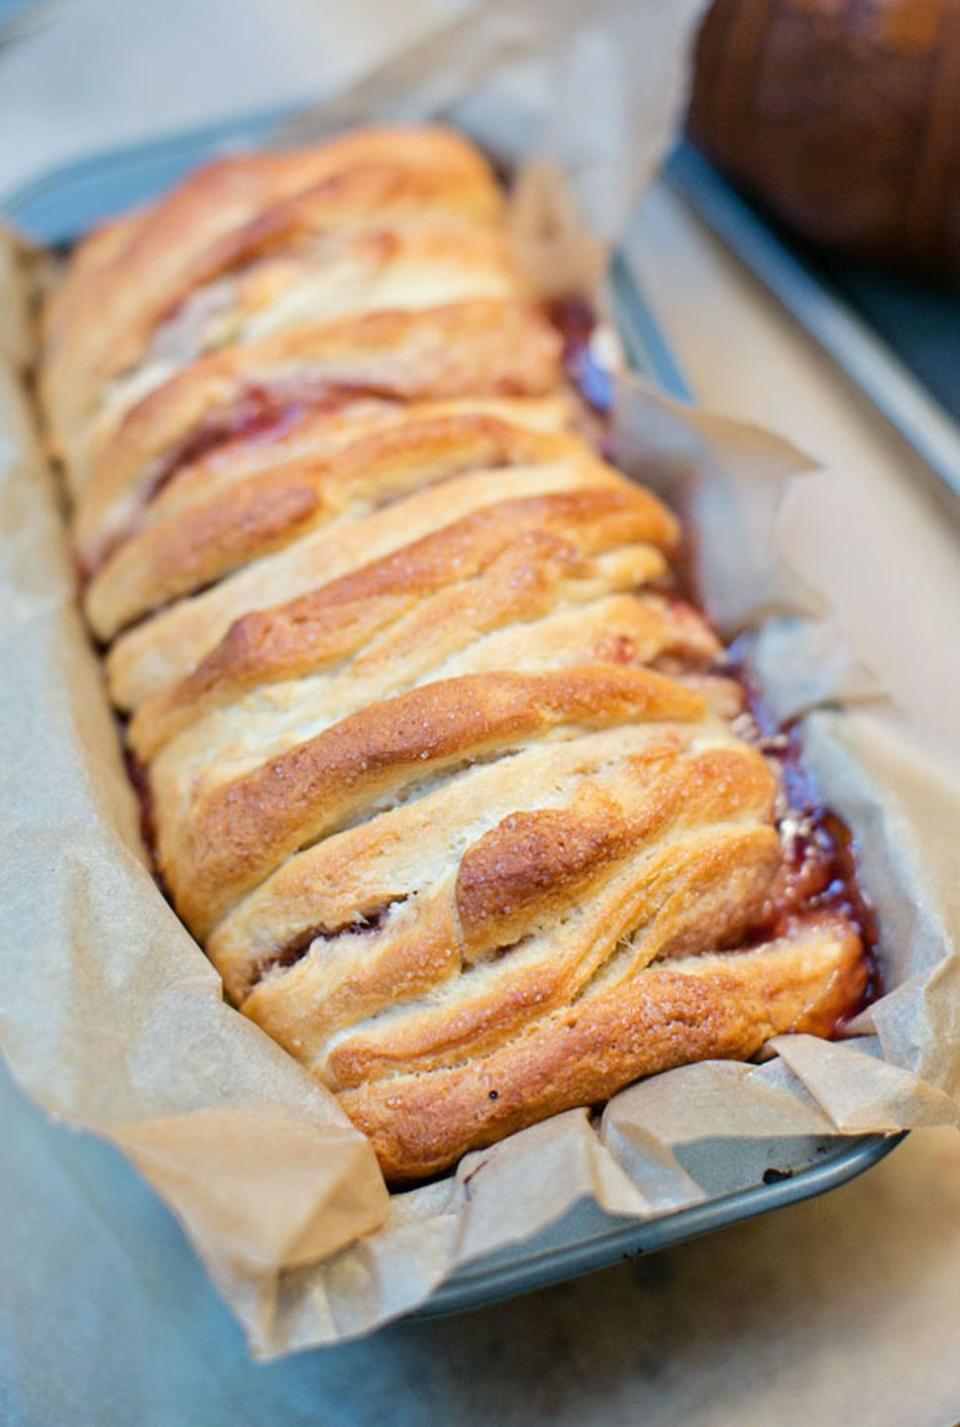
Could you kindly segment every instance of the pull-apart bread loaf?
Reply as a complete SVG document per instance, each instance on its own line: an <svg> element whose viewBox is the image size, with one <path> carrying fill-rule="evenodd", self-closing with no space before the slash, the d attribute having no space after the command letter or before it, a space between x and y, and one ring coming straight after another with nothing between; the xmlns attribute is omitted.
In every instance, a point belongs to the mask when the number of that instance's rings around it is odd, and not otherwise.
<svg viewBox="0 0 960 1427"><path fill-rule="evenodd" d="M228 997L337 1094L394 1182L435 1173L474 1148L562 1109L601 1101L639 1076L703 1057L751 1057L773 1033L829 1033L862 995L867 973L856 919L830 890L822 852L788 817L778 765L761 747L712 629L670 586L678 524L661 502L610 467L586 441L579 400L564 376L562 334L521 285L505 246L502 194L483 157L452 131L423 128L354 132L313 150L225 159L197 173L161 202L116 221L79 246L45 312L44 408L72 495L85 604L137 769L155 865L175 906L221 972Z"/></svg>

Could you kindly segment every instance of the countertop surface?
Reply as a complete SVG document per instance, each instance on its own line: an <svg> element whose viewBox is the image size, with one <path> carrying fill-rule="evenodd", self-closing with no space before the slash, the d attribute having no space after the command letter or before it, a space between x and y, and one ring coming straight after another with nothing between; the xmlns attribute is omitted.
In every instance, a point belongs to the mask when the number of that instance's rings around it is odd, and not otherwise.
<svg viewBox="0 0 960 1427"><path fill-rule="evenodd" d="M7 1427L220 1427L460 1424L663 1427L952 1427L960 1418L960 1136L950 1130L915 1134L869 1175L823 1198L579 1281L454 1319L397 1325L366 1341L265 1366L249 1362L241 1337L166 1211L112 1149L48 1121L0 1073L0 1421ZM369 0L331 7L299 0L149 4L91 0L81 6L48 5L32 35L0 49L0 191L82 151L315 94L455 7L437 0L386 8ZM957 569L955 535L915 488L912 456L674 196L659 186L648 198L630 236L629 253L699 398L716 409L771 424L829 463L818 499L792 515L822 522L822 575L843 562L844 540L869 541L878 492L896 511L910 580L929 576L909 563L912 533L930 561ZM878 584L855 613L884 663L884 622L899 615ZM900 689L940 677L920 639L910 667L882 670Z"/></svg>

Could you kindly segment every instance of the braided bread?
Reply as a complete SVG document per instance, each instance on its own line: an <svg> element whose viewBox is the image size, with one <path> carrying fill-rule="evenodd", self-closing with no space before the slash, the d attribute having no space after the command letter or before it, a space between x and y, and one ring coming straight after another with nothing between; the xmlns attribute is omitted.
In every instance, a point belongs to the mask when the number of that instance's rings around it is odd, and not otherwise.
<svg viewBox="0 0 960 1427"><path fill-rule="evenodd" d="M751 1057L771 1035L798 1029L827 1035L863 994L867 973L857 921L793 856L780 831L786 805L779 768L750 735L743 695L705 618L676 595L670 571L680 532L671 512L604 461L586 438L581 401L565 379L562 335L517 277L504 238L502 194L483 157L453 132L424 128L353 133L314 150L224 160L196 174L167 198L102 230L79 247L45 311L44 399L53 444L67 471L88 622L107 650L107 678L140 776L155 866L176 908L221 972L227 996L337 1094L395 1182L437 1173L471 1149L562 1109L601 1101L637 1077L700 1057Z"/></svg>

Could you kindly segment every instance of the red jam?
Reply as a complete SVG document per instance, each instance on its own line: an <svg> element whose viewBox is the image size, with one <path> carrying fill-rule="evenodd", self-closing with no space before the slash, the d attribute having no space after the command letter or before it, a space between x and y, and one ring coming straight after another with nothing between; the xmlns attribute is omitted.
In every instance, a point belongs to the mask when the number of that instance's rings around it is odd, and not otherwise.
<svg viewBox="0 0 960 1427"><path fill-rule="evenodd" d="M613 403L613 384L610 372L597 362L592 349L592 339L597 323L591 307L582 299L568 299L549 305L548 316L563 338L563 363L569 380L592 410L603 417L609 414Z"/></svg>
<svg viewBox="0 0 960 1427"><path fill-rule="evenodd" d="M784 849L784 865L768 901L767 914L753 941L782 935L799 914L828 910L844 916L857 930L862 939L868 970L867 985L860 1004L851 1011L852 1016L882 992L876 951L879 935L876 913L860 883L857 842L850 828L836 812L824 805L811 773L804 761L801 731L797 727L776 725L765 705L763 695L749 669L750 635L742 636L730 647L723 671L736 679L744 690L750 727L745 734L778 767L786 806L777 820Z"/></svg>
<svg viewBox="0 0 960 1427"><path fill-rule="evenodd" d="M748 941L752 946L784 934L796 917L820 910L842 914L856 927L863 941L869 980L858 1010L876 998L881 991L876 951L878 932L875 913L860 885L856 842L848 825L821 801L802 755L802 744L798 730L778 727L765 710L762 693L747 671L748 635L734 644L717 672L734 679L743 689L747 711L748 728L745 735L779 766L786 806L778 820L784 851L784 865L769 899L765 916ZM614 396L609 374L599 367L592 353L592 337L597 324L591 307L580 299L551 304L547 312L563 338L565 368L570 380L599 422L600 437L591 432L604 455L608 455L606 423ZM689 522L684 522L683 548L675 569L675 589L659 593L667 599L685 600L702 610L696 579L696 535Z"/></svg>

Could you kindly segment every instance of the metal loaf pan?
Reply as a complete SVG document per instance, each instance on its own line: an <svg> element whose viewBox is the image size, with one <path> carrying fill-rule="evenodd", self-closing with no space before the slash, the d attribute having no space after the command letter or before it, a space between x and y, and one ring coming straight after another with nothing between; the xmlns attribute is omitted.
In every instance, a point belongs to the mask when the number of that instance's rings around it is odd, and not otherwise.
<svg viewBox="0 0 960 1427"><path fill-rule="evenodd" d="M436 1291L416 1316L438 1316L473 1308L611 1265L624 1257L656 1251L826 1192L858 1176L888 1154L903 1137L874 1134L856 1138L771 1141L769 1154L757 1165L754 1185L652 1221L639 1223L606 1215L591 1203L582 1203L536 1237L463 1267ZM265 144L294 111L284 110L244 116L143 144L107 151L53 170L0 199L0 215L36 242L63 246L107 218L154 197L205 160ZM611 271L615 318L628 362L674 396L687 401L690 393L680 369L622 253L615 254Z"/></svg>

